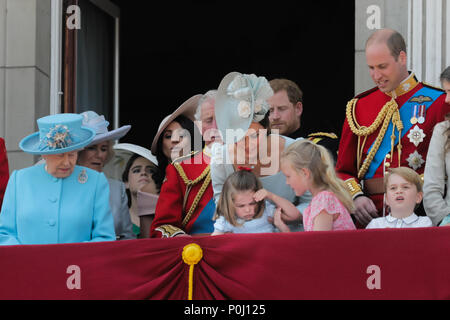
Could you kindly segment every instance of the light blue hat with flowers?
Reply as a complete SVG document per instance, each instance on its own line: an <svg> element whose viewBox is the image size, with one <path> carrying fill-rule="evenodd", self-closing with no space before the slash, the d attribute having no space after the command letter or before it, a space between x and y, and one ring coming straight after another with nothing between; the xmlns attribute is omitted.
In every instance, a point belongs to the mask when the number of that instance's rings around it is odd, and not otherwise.
<svg viewBox="0 0 450 320"><path fill-rule="evenodd" d="M259 122L263 120L270 107L267 101L274 93L269 83L265 77L259 77L253 74L243 74L236 72L231 72L224 77L221 82L217 91L217 95L215 105L215 115L218 128L221 133L224 144L236 143L241 140L245 135L252 122Z"/></svg>
<svg viewBox="0 0 450 320"><path fill-rule="evenodd" d="M37 120L39 131L32 134L24 138L20 141L19 146L24 152L37 155L42 155L59 154L82 149L90 143L96 134L94 130L82 126L83 117L78 114L65 113L46 116Z"/></svg>
<svg viewBox="0 0 450 320"><path fill-rule="evenodd" d="M89 128L93 129L97 134L89 145L95 145L104 141L113 140L117 140L121 138L126 135L131 128L131 125L126 125L114 130L109 131L108 129L109 123L103 115L99 115L93 111L86 111L80 114L83 116L83 120L82 125Z"/></svg>

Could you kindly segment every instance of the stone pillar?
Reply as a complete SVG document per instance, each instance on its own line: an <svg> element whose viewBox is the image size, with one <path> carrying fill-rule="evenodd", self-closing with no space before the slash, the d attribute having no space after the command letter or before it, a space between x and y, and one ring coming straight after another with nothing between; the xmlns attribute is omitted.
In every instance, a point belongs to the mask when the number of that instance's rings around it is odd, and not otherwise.
<svg viewBox="0 0 450 320"><path fill-rule="evenodd" d="M440 87L439 76L443 69L450 65L450 0L398 0L394 1L386 0L355 0L356 19L355 24L355 95L373 87L374 85L369 75L365 59L364 50L365 41L374 30L381 28L391 28L401 32L407 44L408 69L413 71L419 80L435 86Z"/></svg>
<svg viewBox="0 0 450 320"><path fill-rule="evenodd" d="M36 119L49 114L50 82L50 26L51 0L0 0L0 136L5 138L8 155L9 165L11 171L32 165L36 158L20 151L18 145L21 139L31 133L37 131Z"/></svg>
<svg viewBox="0 0 450 320"><path fill-rule="evenodd" d="M391 28L396 30L402 34L406 42L408 33L408 0L398 0L394 1L386 0L355 0L355 90L355 95L365 91L375 86L370 76L365 57L365 44L367 39L376 29L387 28Z"/></svg>
<svg viewBox="0 0 450 320"><path fill-rule="evenodd" d="M435 86L440 87L439 75L446 67L450 65L450 0L435 0L431 1L419 0L409 0L409 23L408 27L409 37L411 44L409 67L416 72L420 80Z"/></svg>

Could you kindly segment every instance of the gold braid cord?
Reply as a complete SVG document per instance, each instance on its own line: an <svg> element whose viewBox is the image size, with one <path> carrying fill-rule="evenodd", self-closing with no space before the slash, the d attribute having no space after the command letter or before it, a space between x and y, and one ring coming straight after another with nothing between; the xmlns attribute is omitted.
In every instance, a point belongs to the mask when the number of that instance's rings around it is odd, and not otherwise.
<svg viewBox="0 0 450 320"><path fill-rule="evenodd" d="M318 133L312 133L307 136L310 137L320 137L324 136L332 139L336 139L338 138L336 134L334 133L320 132L316 132Z"/></svg>
<svg viewBox="0 0 450 320"><path fill-rule="evenodd" d="M352 132L358 136L358 147L357 154L358 178L362 179L366 173L386 133L388 126L391 120L394 126L392 135L391 136L391 159L392 159L395 137L395 131L396 127L400 134L403 129L403 124L401 120L396 101L392 99L384 105L382 109L377 116L374 122L368 127L360 126L355 119L355 110L358 99L356 98L350 101L347 105L346 114L348 123ZM360 162L363 154L364 145L367 137L373 133L382 125L378 135L372 148L361 166ZM399 143L397 147L399 154L399 164L400 166L401 144L401 133L399 136ZM361 137L364 137L364 141L361 146L360 142Z"/></svg>
<svg viewBox="0 0 450 320"><path fill-rule="evenodd" d="M185 184L187 188L187 192L185 196L185 201L186 203L188 193L192 187L204 179L204 181L194 200L182 223L182 226L185 227L189 221L199 202L201 198L205 192L211 180L210 171L210 166L208 165L199 177L194 180L189 180L182 167L179 163L173 163L174 166Z"/></svg>

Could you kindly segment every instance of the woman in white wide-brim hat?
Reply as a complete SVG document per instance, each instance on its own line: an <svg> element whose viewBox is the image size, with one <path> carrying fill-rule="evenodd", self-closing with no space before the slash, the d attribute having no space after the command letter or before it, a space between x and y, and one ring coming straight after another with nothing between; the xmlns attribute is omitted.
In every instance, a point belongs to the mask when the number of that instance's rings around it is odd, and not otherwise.
<svg viewBox="0 0 450 320"><path fill-rule="evenodd" d="M114 224L109 204L109 188L108 181L102 173L76 165L78 152L90 143L96 134L92 129L82 126L82 116L77 114L58 114L41 118L37 120L39 131L24 138L19 145L22 150L30 154L42 156L46 162L25 169L14 171L9 180L0 216L0 244L5 245L70 243L96 241L110 241L115 240Z"/></svg>
<svg viewBox="0 0 450 320"><path fill-rule="evenodd" d="M156 204L158 200L161 185L155 182L160 180L159 177L163 174L159 168L157 158L152 155L150 150L134 144L126 143L121 143L114 146L115 154L115 164L118 165L122 174L122 180L126 188L128 199L128 205L132 221L134 234L139 238L148 238L149 234L150 226L154 218Z"/></svg>
<svg viewBox="0 0 450 320"><path fill-rule="evenodd" d="M93 111L88 111L81 113L83 119L82 125L97 132L91 143L79 152L77 164L103 173L104 166L114 157L113 145L114 141L119 139L126 135L132 126L128 125L110 131L108 130L109 122L105 119L103 115L99 115ZM124 184L118 180L108 178L110 189L110 205L114 220L115 229L117 240L135 239L136 238L133 232L131 219L128 207L128 200Z"/></svg>
<svg viewBox="0 0 450 320"><path fill-rule="evenodd" d="M229 175L238 170L239 166L249 168L261 181L265 189L298 205L297 208L302 212L308 205L311 200L310 192L297 199L294 192L286 183L286 178L280 169L280 157L282 152L296 140L276 134L267 135L267 113L270 107L267 101L274 93L265 77L231 72L222 79L218 89L215 107L215 114L218 127L225 145L214 144L212 148L211 169L211 177L216 203L218 202L224 182ZM296 231L303 230L299 222L293 222L290 229Z"/></svg>

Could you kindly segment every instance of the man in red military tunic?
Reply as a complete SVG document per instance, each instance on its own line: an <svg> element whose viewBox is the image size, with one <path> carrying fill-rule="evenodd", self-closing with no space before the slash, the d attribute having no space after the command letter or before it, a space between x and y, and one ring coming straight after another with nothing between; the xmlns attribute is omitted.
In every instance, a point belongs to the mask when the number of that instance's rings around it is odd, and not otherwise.
<svg viewBox="0 0 450 320"><path fill-rule="evenodd" d="M214 221L212 220L215 210L215 205L210 173L210 148L213 142L219 142L220 137L215 119L214 107L216 91L209 91L199 101L197 111L195 115L196 122L199 127L206 145L202 152L180 158L167 166L166 173L166 178L162 186L158 202L156 207L155 218L151 227L151 237L170 237L192 235L212 234Z"/></svg>
<svg viewBox="0 0 450 320"><path fill-rule="evenodd" d="M1 137L0 140L0 209L1 207L4 195L9 178L9 170L8 163L7 154L4 141Z"/></svg>
<svg viewBox="0 0 450 320"><path fill-rule="evenodd" d="M353 197L356 209L354 216L362 228L372 219L386 214L384 206L384 191L383 178L387 167L408 166L423 175L428 147L434 125L443 120L450 107L445 101L444 91L418 82L413 73L408 72L405 40L398 32L388 29L375 31L366 43L366 58L371 77L377 86L357 96L348 103L340 143L336 168L338 174L345 182Z"/></svg>

